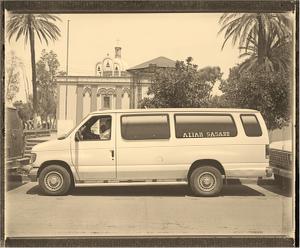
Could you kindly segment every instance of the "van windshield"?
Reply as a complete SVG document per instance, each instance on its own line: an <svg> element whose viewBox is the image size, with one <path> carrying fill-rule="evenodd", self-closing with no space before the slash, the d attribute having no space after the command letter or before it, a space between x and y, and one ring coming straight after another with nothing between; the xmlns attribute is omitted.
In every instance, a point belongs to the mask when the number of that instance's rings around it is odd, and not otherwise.
<svg viewBox="0 0 300 248"><path fill-rule="evenodd" d="M71 131L66 132L68 133L63 134L57 138L59 139L57 140L61 140L64 139L70 135L75 129L77 126L76 124L72 129L69 130ZM86 119L90 114L88 114L82 119Z"/></svg>

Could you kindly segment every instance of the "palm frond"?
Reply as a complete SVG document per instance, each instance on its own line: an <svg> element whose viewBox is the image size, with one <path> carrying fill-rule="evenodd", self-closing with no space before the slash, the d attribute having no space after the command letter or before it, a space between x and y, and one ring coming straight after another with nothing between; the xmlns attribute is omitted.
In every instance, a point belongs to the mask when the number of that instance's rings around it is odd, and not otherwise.
<svg viewBox="0 0 300 248"><path fill-rule="evenodd" d="M24 36L26 43L29 37L29 32L31 28L37 35L40 41L41 42L45 41L48 46L49 40L54 41L58 39L61 35L60 33L60 29L56 26L55 22L62 20L60 18L54 15L46 14L12 14L10 18L7 23L7 30L8 40L11 40L14 35L17 41L20 37Z"/></svg>
<svg viewBox="0 0 300 248"><path fill-rule="evenodd" d="M252 53L250 52L246 52L241 54L240 53L239 58L242 58L252 56Z"/></svg>
<svg viewBox="0 0 300 248"><path fill-rule="evenodd" d="M234 28L232 31L231 29L231 32L226 34L224 38L226 39L224 41L221 49L223 49L225 45L229 38L231 38L231 37L235 32Z"/></svg>
<svg viewBox="0 0 300 248"><path fill-rule="evenodd" d="M247 58L241 65L242 69L254 68L256 66L263 66L265 69L270 71L279 68L287 68L288 62L286 58L288 57L283 47L291 41L291 30L292 30L290 18L287 14L283 13L280 14L276 13L255 13L235 14L229 13L227 14L223 14L219 20L221 27L218 33L224 32L224 40L222 46L222 50L230 38L234 46L239 40L239 50L243 52L240 56L240 58ZM260 49L260 53L258 53L258 49ZM259 61L260 65L257 64Z"/></svg>
<svg viewBox="0 0 300 248"><path fill-rule="evenodd" d="M246 60L239 66L238 71L240 73L244 71L248 71L255 67L257 64L257 56L252 56Z"/></svg>
<svg viewBox="0 0 300 248"><path fill-rule="evenodd" d="M251 39L253 36L253 31L256 25L257 25L256 21L251 18L247 19L246 19L244 23L243 28L241 31L240 45L242 45L246 44L247 47L247 40Z"/></svg>
<svg viewBox="0 0 300 248"><path fill-rule="evenodd" d="M231 29L235 27L236 25L240 23L240 21L241 17L236 19L235 19L230 22L226 23L224 23L218 33L218 34L222 32L226 29Z"/></svg>
<svg viewBox="0 0 300 248"><path fill-rule="evenodd" d="M219 24L224 24L228 22L228 20L233 19L237 16L241 14L233 13L226 13L224 14L223 14L219 20Z"/></svg>

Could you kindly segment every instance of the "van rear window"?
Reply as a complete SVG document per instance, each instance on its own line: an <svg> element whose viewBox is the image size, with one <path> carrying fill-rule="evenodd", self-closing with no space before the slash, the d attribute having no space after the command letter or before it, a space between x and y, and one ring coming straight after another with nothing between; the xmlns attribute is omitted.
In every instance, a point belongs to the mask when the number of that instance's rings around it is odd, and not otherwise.
<svg viewBox="0 0 300 248"><path fill-rule="evenodd" d="M258 137L262 135L262 131L256 116L248 114L249 115L242 115L240 116L244 129L246 135L250 137Z"/></svg>
<svg viewBox="0 0 300 248"><path fill-rule="evenodd" d="M237 131L236 126L233 119L231 115L227 115L203 114L175 114L175 124L176 138L204 138L227 137L233 137L237 135Z"/></svg>
<svg viewBox="0 0 300 248"><path fill-rule="evenodd" d="M170 135L169 120L168 115L125 115L121 117L121 134L123 139L130 140L136 140L157 139L169 139Z"/></svg>

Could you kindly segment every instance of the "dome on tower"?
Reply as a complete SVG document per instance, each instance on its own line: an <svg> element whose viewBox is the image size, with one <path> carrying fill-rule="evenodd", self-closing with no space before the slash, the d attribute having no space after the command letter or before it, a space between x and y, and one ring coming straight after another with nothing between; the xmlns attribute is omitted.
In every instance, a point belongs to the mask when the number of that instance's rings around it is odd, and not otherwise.
<svg viewBox="0 0 300 248"><path fill-rule="evenodd" d="M121 47L115 47L115 56L113 57L108 54L107 55L104 59L96 64L95 73L96 76L109 77L117 77L122 75L122 72L125 72L127 68L127 65L123 60L121 56Z"/></svg>

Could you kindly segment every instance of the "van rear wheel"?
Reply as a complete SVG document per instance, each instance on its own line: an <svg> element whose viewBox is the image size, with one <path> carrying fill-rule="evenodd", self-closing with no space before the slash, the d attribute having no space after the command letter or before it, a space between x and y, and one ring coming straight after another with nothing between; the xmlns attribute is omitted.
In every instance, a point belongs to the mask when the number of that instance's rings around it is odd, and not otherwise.
<svg viewBox="0 0 300 248"><path fill-rule="evenodd" d="M45 194L50 195L64 195L70 190L71 186L71 178L69 172L64 168L60 166L56 165L51 165L49 166L48 166L42 170L39 176L39 184Z"/></svg>
<svg viewBox="0 0 300 248"><path fill-rule="evenodd" d="M222 176L219 170L214 167L210 166L202 166L204 167L199 167L193 170L193 171L190 177L189 182L191 189L196 196L214 196L218 194L221 190L223 186L223 181Z"/></svg>

